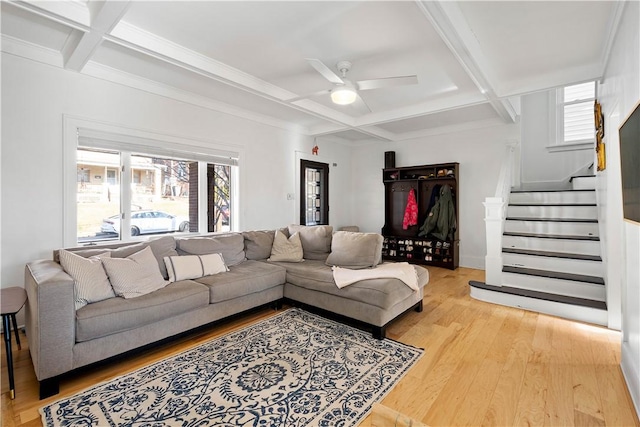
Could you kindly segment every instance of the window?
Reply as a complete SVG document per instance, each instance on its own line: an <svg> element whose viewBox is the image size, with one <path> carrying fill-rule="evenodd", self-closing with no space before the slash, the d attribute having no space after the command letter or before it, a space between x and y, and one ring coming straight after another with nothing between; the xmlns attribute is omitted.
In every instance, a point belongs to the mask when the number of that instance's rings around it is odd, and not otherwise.
<svg viewBox="0 0 640 427"><path fill-rule="evenodd" d="M557 143L562 145L591 143L595 141L594 120L594 104L596 97L596 89L595 82L589 82L580 84L568 86L557 90Z"/></svg>
<svg viewBox="0 0 640 427"><path fill-rule="evenodd" d="M166 148L159 148L159 142L155 140L153 146L131 143L131 137L125 144L118 140L124 138L120 135L110 135L105 139L87 136L92 132L79 129L75 151L75 165L77 177L74 183L74 214L75 241L82 244L106 240L128 240L132 237L174 233L227 231L231 229L230 207L233 206L232 191L237 174L237 157L202 153L205 149L189 151L185 148L169 143ZM211 179L206 172L210 170L215 172Z"/></svg>

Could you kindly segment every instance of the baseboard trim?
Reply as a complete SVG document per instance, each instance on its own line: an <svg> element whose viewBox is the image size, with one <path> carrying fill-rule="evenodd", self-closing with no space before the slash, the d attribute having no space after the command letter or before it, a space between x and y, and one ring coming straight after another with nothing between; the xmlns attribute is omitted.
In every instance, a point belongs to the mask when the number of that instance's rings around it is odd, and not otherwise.
<svg viewBox="0 0 640 427"><path fill-rule="evenodd" d="M633 352L628 342L623 341L621 348L621 369L630 395L638 417L640 418L640 374L633 363Z"/></svg>

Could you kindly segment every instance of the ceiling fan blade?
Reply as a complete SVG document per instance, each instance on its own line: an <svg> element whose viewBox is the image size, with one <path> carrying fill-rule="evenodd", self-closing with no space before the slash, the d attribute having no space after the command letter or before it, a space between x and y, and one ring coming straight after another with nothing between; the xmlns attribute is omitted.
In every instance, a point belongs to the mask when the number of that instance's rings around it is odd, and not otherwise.
<svg viewBox="0 0 640 427"><path fill-rule="evenodd" d="M353 104L352 104L358 111L371 113L372 111L369 106L368 106L364 100L361 95L358 94Z"/></svg>
<svg viewBox="0 0 640 427"><path fill-rule="evenodd" d="M388 87L396 86L417 84L418 80L416 74L411 76L403 76L383 78L368 80L364 80L356 82L358 90L367 90Z"/></svg>
<svg viewBox="0 0 640 427"><path fill-rule="evenodd" d="M306 58L306 61L314 68L324 77L329 81L335 84L344 84L344 81L336 74L321 61L317 59L310 58Z"/></svg>
<svg viewBox="0 0 640 427"><path fill-rule="evenodd" d="M287 99L285 101L290 103L305 99L311 98L312 97L319 96L331 93L332 89L328 89L320 91L304 95L293 98Z"/></svg>

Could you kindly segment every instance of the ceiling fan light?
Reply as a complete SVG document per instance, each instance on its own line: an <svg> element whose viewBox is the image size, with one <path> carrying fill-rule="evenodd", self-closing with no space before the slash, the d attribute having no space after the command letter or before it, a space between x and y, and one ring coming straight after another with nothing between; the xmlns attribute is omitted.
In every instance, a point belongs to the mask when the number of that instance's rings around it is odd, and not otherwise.
<svg viewBox="0 0 640 427"><path fill-rule="evenodd" d="M340 105L346 105L351 104L356 101L357 94L353 89L349 88L341 88L331 92L331 98L334 103Z"/></svg>

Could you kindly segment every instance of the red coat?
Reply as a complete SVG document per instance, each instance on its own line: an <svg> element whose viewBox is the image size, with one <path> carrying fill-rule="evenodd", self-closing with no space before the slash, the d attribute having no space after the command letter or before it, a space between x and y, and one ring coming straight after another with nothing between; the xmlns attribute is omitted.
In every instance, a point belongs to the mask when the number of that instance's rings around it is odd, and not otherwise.
<svg viewBox="0 0 640 427"><path fill-rule="evenodd" d="M408 227L413 225L417 225L418 221L418 209L417 202L415 196L414 190L412 188L409 193L403 221L403 228L405 231Z"/></svg>

